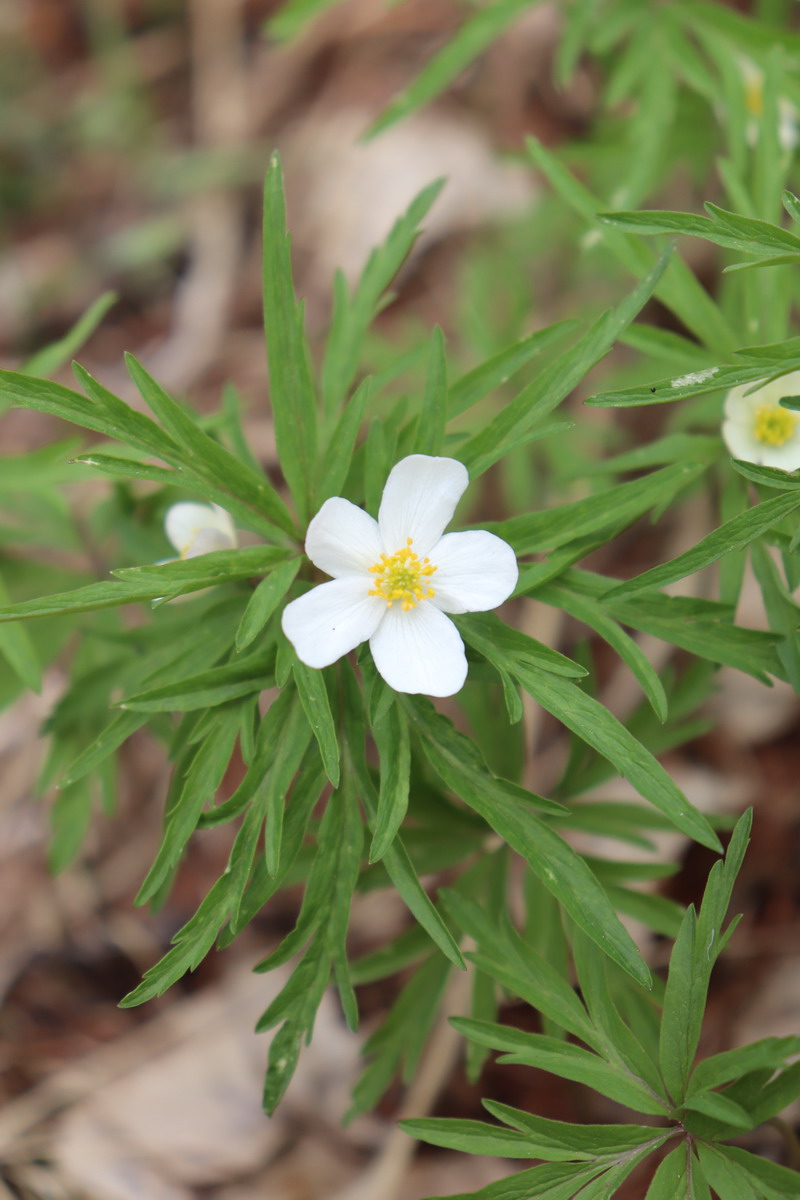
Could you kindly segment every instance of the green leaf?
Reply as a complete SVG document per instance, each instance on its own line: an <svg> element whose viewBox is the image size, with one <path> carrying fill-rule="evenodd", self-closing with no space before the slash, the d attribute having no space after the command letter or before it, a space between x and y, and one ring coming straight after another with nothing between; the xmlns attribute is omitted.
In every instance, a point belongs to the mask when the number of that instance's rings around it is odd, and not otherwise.
<svg viewBox="0 0 800 1200"><path fill-rule="evenodd" d="M63 337L36 352L26 360L20 369L22 373L35 376L50 376L71 359L92 335L110 309L118 300L117 292L109 291L98 297L66 333Z"/></svg>
<svg viewBox="0 0 800 1200"><path fill-rule="evenodd" d="M769 1160L738 1147L725 1145L718 1147L719 1153L744 1172L753 1183L758 1193L763 1195L769 1200L773 1200L777 1197L786 1197L786 1200L795 1200L800 1184L800 1174L774 1163Z"/></svg>
<svg viewBox="0 0 800 1200"><path fill-rule="evenodd" d="M338 858L329 898L330 907L325 929L325 945L337 970L337 977L342 1005L350 1029L354 1031L358 1023L358 1010L348 972L346 943L352 899L357 884L364 839L358 800L352 779L345 779L341 788L331 798L341 809Z"/></svg>
<svg viewBox="0 0 800 1200"><path fill-rule="evenodd" d="M603 889L583 859L557 834L534 814L527 794L520 790L519 798L492 784L487 768L480 769L473 744L455 729L446 718L436 713L429 701L414 700L407 704L418 732L422 736L425 754L440 777L518 853L525 858L541 881L600 948L641 984L649 987L650 975L631 939L614 912ZM470 770L470 759L476 765Z"/></svg>
<svg viewBox="0 0 800 1200"><path fill-rule="evenodd" d="M581 1001L563 975L521 937L506 918L499 923L489 918L479 903L453 889L446 889L441 893L446 909L466 934L478 942L479 950L470 955L471 960L500 984L548 1017L559 1027L574 1034L587 1044L594 1047L597 1041L597 1033Z"/></svg>
<svg viewBox="0 0 800 1200"><path fill-rule="evenodd" d="M448 419L453 420L508 381L515 373L566 333L575 329L577 324L574 320L565 320L554 324L531 334L482 363L450 385L448 395Z"/></svg>
<svg viewBox="0 0 800 1200"><path fill-rule="evenodd" d="M263 219L263 298L270 385L270 396L280 463L297 508L301 523L305 523L312 509L312 490L316 482L317 412L316 399L304 329L303 308L296 303L292 273L290 239L286 231L285 205L282 172L278 154L273 154L265 181Z"/></svg>
<svg viewBox="0 0 800 1200"><path fill-rule="evenodd" d="M438 95L488 46L494 41L510 23L531 7L531 0L496 0L489 7L480 9L466 19L456 33L449 38L442 49L429 60L409 86L392 100L370 127L366 136L373 137L428 103Z"/></svg>
<svg viewBox="0 0 800 1200"><path fill-rule="evenodd" d="M247 903L253 898L244 891L254 863L259 838L264 827L264 854L260 857L257 869L263 866L271 882L282 878L297 855L313 802L318 798L321 789L315 764L305 763L305 773L293 790L289 810L287 841L291 849L284 854L284 829L287 822L284 810L287 793L296 774L303 765L311 737L296 695L286 689L271 706L259 729L259 751L266 743L271 754L266 774L257 784L236 839L227 869L231 907L229 928L232 936L238 934L253 914ZM263 905L272 893L255 883L252 892L257 893Z"/></svg>
<svg viewBox="0 0 800 1200"><path fill-rule="evenodd" d="M792 490L800 487L800 471L789 472L777 468L753 464L745 461L733 459L732 464L735 470L746 478L756 483L781 490Z"/></svg>
<svg viewBox="0 0 800 1200"><path fill-rule="evenodd" d="M402 1065L404 1079L412 1077L432 1028L436 1022L445 986L450 973L450 964L442 956L435 954L416 971L402 989L385 1019L369 1038L364 1047L364 1054L371 1060L353 1090L353 1101L345 1120L374 1108Z"/></svg>
<svg viewBox="0 0 800 1200"><path fill-rule="evenodd" d="M627 231L643 234L686 234L704 238L718 245L754 255L771 257L777 254L800 253L800 237L769 222L728 212L709 202L705 206L711 218L693 214L654 210L634 212L598 213L599 219Z"/></svg>
<svg viewBox="0 0 800 1200"><path fill-rule="evenodd" d="M267 20L266 27L270 36L281 41L287 41L296 37L310 21L340 1L338 0L284 0L283 5Z"/></svg>
<svg viewBox="0 0 800 1200"><path fill-rule="evenodd" d="M374 384L371 377L366 377L347 403L334 429L324 456L324 462L317 499L320 504L332 496L339 495L343 488L352 463L353 454L357 436L362 424L367 403L373 394Z"/></svg>
<svg viewBox="0 0 800 1200"><path fill-rule="evenodd" d="M571 1161L589 1158L589 1152L580 1152L543 1136L538 1137L472 1120L459 1120L447 1118L402 1119L398 1125L405 1132L430 1144L470 1154L500 1156L518 1159L539 1158L551 1161Z"/></svg>
<svg viewBox="0 0 800 1200"><path fill-rule="evenodd" d="M496 665L503 664L509 673L513 673L513 664L520 661L549 673L576 679L584 678L588 672L584 667L526 634L506 624L494 613L473 613L458 617L459 628L471 630L476 637L487 639L494 645L494 656L491 661Z"/></svg>
<svg viewBox="0 0 800 1200"><path fill-rule="evenodd" d="M800 225L800 200L791 190L785 189L782 195L782 202L787 212L795 223Z"/></svg>
<svg viewBox="0 0 800 1200"><path fill-rule="evenodd" d="M240 880L243 886L252 859L245 844L248 839L244 826L238 833L229 857L229 868L213 886L192 917L172 938L173 946L160 961L146 972L140 985L120 1002L123 1008L133 1007L161 995L188 971L196 968L211 949L232 905L237 899L238 876L246 876ZM265 888L254 885L242 912L242 925L246 924L264 905L281 884L298 851L306 825L323 785L322 773L311 770L305 776L301 788L294 790L282 855L281 869Z"/></svg>
<svg viewBox="0 0 800 1200"><path fill-rule="evenodd" d="M800 1096L800 1063L796 1062L778 1075L764 1086L754 1105L749 1105L752 1126L761 1124L782 1112Z"/></svg>
<svg viewBox="0 0 800 1200"><path fill-rule="evenodd" d="M373 731L381 766L379 798L372 842L369 853L369 862L373 863L380 860L391 845L405 815L408 805L410 781L410 741L407 721L397 705L393 703L385 718Z"/></svg>
<svg viewBox="0 0 800 1200"><path fill-rule="evenodd" d="M597 393L586 400L585 404L590 407L621 407L659 404L676 401L720 390L728 390L733 387L764 382L768 370L763 363L755 365L742 364L731 366L710 367L626 389ZM800 364L800 358L787 365L787 371Z"/></svg>
<svg viewBox="0 0 800 1200"><path fill-rule="evenodd" d="M417 453L432 455L437 455L441 453L447 415L447 363L444 336L440 327L436 326L432 335L426 383L422 401L414 444Z"/></svg>
<svg viewBox="0 0 800 1200"><path fill-rule="evenodd" d="M704 994L699 995L693 987L693 978L696 955L697 922L694 906L689 906L672 951L665 995L660 1040L660 1058L662 1074L674 1104L682 1103L696 1047L695 1031L699 1032ZM696 1012L698 1000L701 1006L700 1015Z"/></svg>
<svg viewBox="0 0 800 1200"><path fill-rule="evenodd" d="M703 539L692 549L670 561L653 568L611 590L607 595L608 600L619 600L638 591L660 587L692 574L729 553L740 550L764 534L800 506L800 496L790 493L764 501L753 508L732 518Z"/></svg>
<svg viewBox="0 0 800 1200"><path fill-rule="evenodd" d="M713 1147L698 1139L696 1150L705 1175L710 1185L723 1200L759 1200L762 1193L754 1188L747 1176L741 1169ZM796 1183L800 1181L796 1176Z"/></svg>
<svg viewBox="0 0 800 1200"><path fill-rule="evenodd" d="M75 457L71 462L84 465L116 478L132 478L146 480L158 483L163 486L186 487L186 481L179 471L155 466L151 464L119 456L93 452ZM208 499L215 499L219 494L215 488L205 488L193 478L192 490Z"/></svg>
<svg viewBox="0 0 800 1200"><path fill-rule="evenodd" d="M0 608L0 622L52 616L64 613L76 613L166 597L171 598L184 593L197 591L212 585L246 579L286 559L285 552L269 547L255 546L233 551L218 551L189 560L117 570L118 580L92 584L65 592Z"/></svg>
<svg viewBox="0 0 800 1200"><path fill-rule="evenodd" d="M384 857L384 867L405 905L449 961L464 970L466 966L457 942L419 881L401 838L397 835ZM375 825L378 810L379 798L367 768L364 753L365 731L361 698L356 680L351 671L346 670L343 674L345 693L345 723L349 764L355 774L371 827Z"/></svg>
<svg viewBox="0 0 800 1200"><path fill-rule="evenodd" d="M612 763L623 777L628 779L641 795L666 815L674 825L689 836L712 849L720 850L720 843L705 818L695 811L665 771L634 735L597 701L572 683L557 676L537 672L520 663L512 671L513 675L531 696L565 725ZM464 632L472 645L493 662L495 652L490 640L477 636L473 627L467 627Z"/></svg>
<svg viewBox="0 0 800 1200"><path fill-rule="evenodd" d="M697 478L706 469L704 464L681 462L665 467L646 476L605 490L586 498L486 526L512 545L518 555L554 549L600 530L629 524L657 505L664 504Z"/></svg>
<svg viewBox="0 0 800 1200"><path fill-rule="evenodd" d="M719 458L722 448L721 438L717 435L704 435L678 432L666 435L651 442L593 464L588 471L590 476L621 473L680 462L711 463ZM583 476L586 469L582 464L580 470L576 469L574 477Z"/></svg>
<svg viewBox="0 0 800 1200"><path fill-rule="evenodd" d="M271 1115L288 1086L298 1059L302 1041L310 1039L316 1013L331 971L343 962L345 936L348 923L351 900L357 877L362 845L362 834L357 801L349 780L345 778L343 787L329 799L319 830L319 846L304 897L303 906L294 937L289 939L291 950L316 926L317 936L288 983L264 1013L257 1024L258 1032L284 1023L272 1041L263 1098L264 1107ZM337 983L344 985L343 1006L351 1021L356 1018L351 992L344 976L337 970ZM268 970L279 957L274 955L258 969Z"/></svg>
<svg viewBox="0 0 800 1200"><path fill-rule="evenodd" d="M148 720L146 714L123 712L114 715L111 720L98 735L71 763L61 782L62 787L67 787L98 766Z"/></svg>
<svg viewBox="0 0 800 1200"><path fill-rule="evenodd" d="M111 573L127 584L137 585L142 581L157 583L168 589L195 590L196 585L241 580L267 571L287 560L288 552L268 545L255 545L238 549L215 551L186 560L175 559L161 564L146 564L139 566L113 569Z"/></svg>
<svg viewBox="0 0 800 1200"><path fill-rule="evenodd" d="M244 659L222 665L189 677L175 679L123 698L117 703L120 708L144 712L160 712L204 710L252 693L264 690L269 684L275 656L270 649L267 653L261 652Z"/></svg>
<svg viewBox="0 0 800 1200"><path fill-rule="evenodd" d="M724 862L716 862L709 875L699 916L695 916L694 907L689 908L672 952L664 1002L660 1041L660 1057L662 1074L675 1104L684 1103L690 1070L698 1044L711 970L723 943L722 925L730 900L734 882L744 856L752 820L752 812L748 811L739 820L731 838Z"/></svg>
<svg viewBox="0 0 800 1200"><path fill-rule="evenodd" d="M326 411L329 415L337 411L356 375L360 362L365 334L381 307L382 297L414 245L419 233L419 227L441 191L445 180L439 179L429 185L416 196L406 211L395 223L384 244L372 251L353 295L349 299L343 275L337 275L334 291L334 309L322 372L322 380Z"/></svg>
<svg viewBox="0 0 800 1200"><path fill-rule="evenodd" d="M645 1196L645 1200L683 1200L687 1197L686 1184L686 1164L687 1154L686 1148L683 1144L674 1148L660 1163L655 1173Z"/></svg>
<svg viewBox="0 0 800 1200"><path fill-rule="evenodd" d="M50 815L52 835L48 851L48 864L52 873L58 873L65 869L74 859L80 849L89 826L92 810L92 788L88 779L84 778L79 781L61 789L58 793Z"/></svg>
<svg viewBox="0 0 800 1200"><path fill-rule="evenodd" d="M474 479L510 451L524 443L538 424L563 401L591 369L607 354L618 337L636 316L652 294L668 263L670 253L668 249L629 296L615 309L602 316L577 344L556 359L510 403L460 449L459 456Z"/></svg>
<svg viewBox="0 0 800 1200"><path fill-rule="evenodd" d="M412 925L391 942L368 954L364 955L351 964L351 977L356 985L372 982L383 979L400 971L422 958L430 955L432 949L429 937L420 925Z"/></svg>
<svg viewBox="0 0 800 1200"><path fill-rule="evenodd" d="M0 652L6 659L9 665L26 688L38 693L41 688L41 669L36 651L30 636L22 624L9 623L0 626ZM0 575L0 603L8 605L9 597L4 581Z"/></svg>
<svg viewBox="0 0 800 1200"><path fill-rule="evenodd" d="M120 440L142 452L156 455L176 469L176 485L195 491L230 511L238 522L270 538L283 532L294 534L294 524L283 502L260 471L253 470L209 438L206 458L189 452L180 441L175 441L147 416L131 408L75 363L72 370L94 404L87 410L87 398L75 395L79 403L75 414L63 413L66 418ZM149 397L178 423L188 421L195 429L186 431L189 440L207 437L192 421L189 415L172 402L152 380ZM151 477L160 482L167 482L163 476L155 474ZM175 424L175 429L186 428L185 424ZM217 464L212 469L208 456ZM150 386L143 378L141 386Z"/></svg>
<svg viewBox="0 0 800 1200"><path fill-rule="evenodd" d="M565 810L563 805L538 795L512 782L495 776L488 767L477 745L469 738L457 730L449 719L436 711L430 700L417 695L409 696L398 694L402 704L411 719L434 769L456 793L465 798L467 793L476 803L495 802L500 806L508 804L522 812L536 809L549 815L564 816Z"/></svg>
<svg viewBox="0 0 800 1200"><path fill-rule="evenodd" d="M597 1055L567 1042L540 1034L525 1033L519 1030L487 1022L455 1017L450 1022L460 1033L484 1046L503 1052L502 1063L528 1065L580 1083L634 1110L655 1115L663 1115L669 1111L668 1106L654 1097L650 1089L627 1070L605 1061Z"/></svg>
<svg viewBox="0 0 800 1200"><path fill-rule="evenodd" d="M294 524L283 502L262 473L257 472L246 463L235 457L200 428L194 418L171 398L131 354L126 354L126 362L130 375L148 405L182 451L182 457L189 461L196 472L218 486L220 490L255 511L261 513L277 527L291 534L295 532Z"/></svg>
<svg viewBox="0 0 800 1200"><path fill-rule="evenodd" d="M714 361L709 352L697 343L678 333L642 322L635 322L621 336L620 341L650 358L654 358L680 368L702 369L714 365Z"/></svg>
<svg viewBox="0 0 800 1200"><path fill-rule="evenodd" d="M241 619L236 635L236 647L239 652L245 650L262 631L270 618L290 588L302 563L302 559L298 557L279 564L261 581L253 592Z"/></svg>
<svg viewBox="0 0 800 1200"><path fill-rule="evenodd" d="M764 1068L777 1069L786 1059L800 1054L800 1037L768 1037L734 1050L721 1052L703 1060L696 1066L691 1078L689 1094L694 1094L695 1090L703 1090L717 1087L752 1071Z"/></svg>
<svg viewBox="0 0 800 1200"><path fill-rule="evenodd" d="M715 662L732 666L766 682L768 673L782 676L781 664L775 647L776 635L731 624L733 611L730 606L708 601L648 592L640 593L628 600L616 600L608 590L608 578L580 570L569 570L560 577L556 587L589 596L616 620ZM540 588L536 593L537 598L546 599Z"/></svg>
<svg viewBox="0 0 800 1200"><path fill-rule="evenodd" d="M602 244L638 279L653 266L653 256L637 237L617 232L613 227L597 222L597 213L604 205L570 174L559 155L552 153L533 137L527 137L526 151L534 166L542 172L563 201L593 227L600 234ZM736 335L717 306L687 264L674 257L656 288L656 295L700 341L720 355L727 355L736 346Z"/></svg>
<svg viewBox="0 0 800 1200"><path fill-rule="evenodd" d="M84 371L76 365L75 369L81 383L87 378L98 394L90 398L56 383L8 371L0 371L0 398L17 407L35 410L70 422L123 442L147 453L152 453L171 463L180 457L180 448L148 417L132 409L106 391ZM102 398L107 395L117 402L115 407L102 403Z"/></svg>
<svg viewBox="0 0 800 1200"><path fill-rule="evenodd" d="M627 1021L622 1014L626 1010L620 999L630 993L626 985L609 967L608 960L599 954L594 944L578 926L570 930L572 956L583 1001L588 1011L594 1030L592 1048L611 1064L625 1071L648 1088L652 1101L665 1104L664 1088L653 1053L654 1047L643 1045L639 1035L642 1031L632 1028L630 1010L626 1012Z"/></svg>
<svg viewBox="0 0 800 1200"><path fill-rule="evenodd" d="M800 610L766 547L758 542L750 548L751 561L762 595L770 625L783 639L776 650L785 669L786 678L800 695L800 646L796 635L800 620Z"/></svg>
<svg viewBox="0 0 800 1200"><path fill-rule="evenodd" d="M256 858L250 883L241 897L231 884L232 900L236 906L232 914L228 930L220 937L220 948L230 943L238 934L264 907L272 897L283 885L303 845L309 820L325 786L324 774L314 750L314 761L301 763L299 774L292 788L287 811L283 824L278 871L270 875L264 855ZM233 875L239 859L249 853L249 846L245 845L244 824L238 833L229 861ZM285 779L292 767L293 754L284 756L280 769ZM294 717L306 732L308 727L305 718L295 708ZM247 884L243 871L241 885ZM237 845L241 837L243 845Z"/></svg>
<svg viewBox="0 0 800 1200"><path fill-rule="evenodd" d="M710 1091L693 1092L684 1102L684 1107L691 1111L697 1112L732 1126L744 1129L751 1128L752 1122L748 1112L724 1094Z"/></svg>
<svg viewBox="0 0 800 1200"><path fill-rule="evenodd" d="M660 813L637 803L606 801L588 801L583 803L574 802L569 805L569 819L567 825L568 829L577 829L626 842L645 849L655 850L655 843L644 834L647 829L670 829L671 823Z"/></svg>
<svg viewBox="0 0 800 1200"><path fill-rule="evenodd" d="M548 1162L505 1178L475 1192L431 1198L431 1200L574 1200L583 1186L605 1170L605 1164L588 1164L552 1163Z"/></svg>
<svg viewBox="0 0 800 1200"><path fill-rule="evenodd" d="M131 1008L163 994L168 988L188 971L196 968L213 946L216 935L225 918L227 910L227 880L223 875L213 886L192 917L173 938L173 946L160 961L146 972L141 983L120 1001L120 1008Z"/></svg>
<svg viewBox="0 0 800 1200"><path fill-rule="evenodd" d="M519 1130L530 1133L533 1137L553 1142L572 1149L576 1156L590 1156L623 1154L650 1144L659 1145L669 1132L649 1125L621 1124L575 1124L549 1119L491 1100L484 1100L484 1105L492 1115Z"/></svg>
<svg viewBox="0 0 800 1200"><path fill-rule="evenodd" d="M198 819L206 802L212 799L221 783L229 762L239 730L240 707L235 702L219 709L214 722L210 724L205 738L193 752L190 763L183 778L176 777L176 792L165 816L165 828L156 858L136 898L136 904L144 904L156 893L179 860L186 844L197 825Z"/></svg>
<svg viewBox="0 0 800 1200"><path fill-rule="evenodd" d="M308 1037L329 978L331 965L321 949L313 948L302 962L281 995L288 1003L291 1013L273 1038L269 1049L267 1073L265 1079L262 1101L265 1112L271 1116L282 1098L291 1080L298 1061L302 1044Z"/></svg>
<svg viewBox="0 0 800 1200"><path fill-rule="evenodd" d="M322 671L307 667L298 660L293 663L293 671L303 709L318 745L326 774L334 788L338 788L340 776L339 760L340 754L337 734L331 711L325 680Z"/></svg>
<svg viewBox="0 0 800 1200"><path fill-rule="evenodd" d="M668 715L666 695L660 678L641 649L619 626L616 622L604 613L601 606L588 597L578 595L563 586L563 582L554 582L536 590L536 598L566 612L595 631L619 654L641 686L659 720L664 722Z"/></svg>
<svg viewBox="0 0 800 1200"><path fill-rule="evenodd" d="M142 601L153 600L164 594L165 586L154 582L143 583L138 587L127 585L117 580L92 584L65 592L0 608L0 623L21 619L45 617L69 613L77 613Z"/></svg>

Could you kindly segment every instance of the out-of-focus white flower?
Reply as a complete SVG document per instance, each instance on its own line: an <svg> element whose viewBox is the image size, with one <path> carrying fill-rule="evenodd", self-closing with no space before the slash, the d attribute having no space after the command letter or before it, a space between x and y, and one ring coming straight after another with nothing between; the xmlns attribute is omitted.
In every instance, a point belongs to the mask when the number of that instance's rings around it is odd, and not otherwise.
<svg viewBox="0 0 800 1200"><path fill-rule="evenodd" d="M750 384L735 387L728 392L725 402L722 435L732 456L752 463L793 471L800 468L800 420L797 414L780 406L781 397L800 395L800 371L796 371L766 384L747 394Z"/></svg>
<svg viewBox="0 0 800 1200"><path fill-rule="evenodd" d="M219 505L190 502L180 502L170 507L166 514L164 523L166 535L178 553L181 560L191 559L215 551L237 548L238 543L237 534L230 514Z"/></svg>
<svg viewBox="0 0 800 1200"><path fill-rule="evenodd" d="M466 679L467 665L463 643L455 625L444 615L490 610L506 600L516 585L519 571L510 545L486 530L443 534L470 479L463 464L452 458L412 455L399 462L391 471L384 490L377 521L342 497L328 499L310 523L304 548L311 561L334 579L313 589L285 607L281 625L301 661L314 668L326 667L367 639L379 674L397 692L447 696L459 691Z"/></svg>
<svg viewBox="0 0 800 1200"><path fill-rule="evenodd" d="M755 147L759 136L760 122L763 112L764 71L751 60L741 56L739 63L745 90L745 105L748 116L746 135L748 143L751 147ZM787 152L796 148L800 139L800 127L798 110L792 102L783 96L778 99L778 138L781 148Z"/></svg>

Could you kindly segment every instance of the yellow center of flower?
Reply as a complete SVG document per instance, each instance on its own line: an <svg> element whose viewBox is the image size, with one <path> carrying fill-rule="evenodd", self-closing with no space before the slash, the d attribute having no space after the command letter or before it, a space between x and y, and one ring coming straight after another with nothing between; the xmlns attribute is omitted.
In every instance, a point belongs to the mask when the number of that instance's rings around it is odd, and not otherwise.
<svg viewBox="0 0 800 1200"><path fill-rule="evenodd" d="M749 114L755 117L760 117L763 112L763 81L759 78L754 78L747 83L745 89L745 102L746 108Z"/></svg>
<svg viewBox="0 0 800 1200"><path fill-rule="evenodd" d="M428 581L438 568L431 564L429 558L420 559L412 548L412 539L409 538L405 547L391 555L382 554L380 560L368 569L375 577L375 587L367 594L384 598L387 602L387 607L391 608L397 600L405 611L414 608L419 601L433 597L435 593Z"/></svg>
<svg viewBox="0 0 800 1200"><path fill-rule="evenodd" d="M755 412L754 434L757 440L766 445L778 447L784 445L790 438L797 422L797 417L779 405L763 404L758 407Z"/></svg>

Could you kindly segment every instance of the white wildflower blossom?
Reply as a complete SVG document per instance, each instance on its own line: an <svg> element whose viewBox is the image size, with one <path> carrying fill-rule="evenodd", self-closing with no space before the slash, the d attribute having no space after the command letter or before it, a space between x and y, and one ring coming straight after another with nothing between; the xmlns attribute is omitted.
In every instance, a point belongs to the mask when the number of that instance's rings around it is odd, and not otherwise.
<svg viewBox="0 0 800 1200"><path fill-rule="evenodd" d="M404 459L392 469L384 490L377 520L342 497L328 499L309 525L305 546L310 561L333 578L286 605L281 626L302 662L314 668L326 667L368 639L376 668L390 687L399 692L446 696L458 692L466 680L467 666L463 642L453 622L446 615L491 610L508 598L516 586L518 571L514 552L508 544L486 530L443 534L469 481L467 469L455 459L415 454Z"/></svg>
<svg viewBox="0 0 800 1200"><path fill-rule="evenodd" d="M238 543L237 534L230 514L219 505L190 502L180 502L170 507L165 516L165 533L182 560L191 559L215 551L237 548Z"/></svg>
<svg viewBox="0 0 800 1200"><path fill-rule="evenodd" d="M745 106L748 116L746 128L746 136L749 146L755 147L759 139L760 124L764 108L764 86L765 78L763 70L749 58L741 57L739 63L745 94ZM778 100L778 143L784 151L793 151L800 140L800 125L798 121L798 110L790 100L781 95Z"/></svg>
<svg viewBox="0 0 800 1200"><path fill-rule="evenodd" d="M780 406L780 401L783 397L800 395L800 371L796 371L766 384L747 394L752 384L741 385L730 390L725 399L722 434L729 451L733 457L757 464L793 471L800 468L800 422L798 414Z"/></svg>

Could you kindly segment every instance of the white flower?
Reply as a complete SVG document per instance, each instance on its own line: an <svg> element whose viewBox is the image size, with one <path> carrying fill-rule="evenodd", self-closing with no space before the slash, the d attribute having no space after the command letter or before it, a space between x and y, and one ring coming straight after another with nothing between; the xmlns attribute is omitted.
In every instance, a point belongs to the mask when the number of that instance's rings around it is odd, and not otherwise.
<svg viewBox="0 0 800 1200"><path fill-rule="evenodd" d="M732 456L752 463L774 467L790 472L800 468L800 419L797 414L780 406L781 398L800 394L800 371L795 371L746 394L753 384L742 385L729 390L725 401L722 435Z"/></svg>
<svg viewBox="0 0 800 1200"><path fill-rule="evenodd" d="M746 128L746 138L749 145L755 148L759 137L760 123L764 108L763 95L765 78L763 70L751 60L745 57L739 57L739 63L745 94L745 106L748 116ZM800 139L800 130L798 126L798 112L793 103L781 95L778 100L778 143L784 151L791 151L797 146Z"/></svg>
<svg viewBox="0 0 800 1200"><path fill-rule="evenodd" d="M215 551L237 548L238 543L236 531L230 514L219 505L190 502L180 502L170 507L166 514L164 523L167 536L182 560L191 559Z"/></svg>
<svg viewBox="0 0 800 1200"><path fill-rule="evenodd" d="M468 672L462 637L445 614L485 611L500 605L513 591L519 574L511 546L487 531L443 534L470 479L462 463L450 458L412 455L399 462L391 471L383 493L377 521L342 497L328 499L310 523L304 548L311 561L334 579L313 589L285 607L281 625L301 661L314 668L326 667L368 639L376 667L388 685L398 692L448 696L460 690Z"/></svg>

